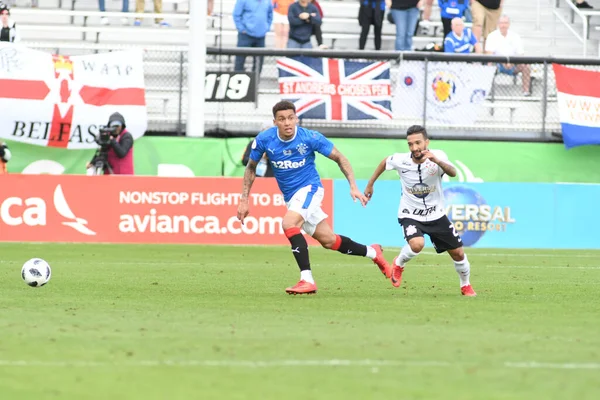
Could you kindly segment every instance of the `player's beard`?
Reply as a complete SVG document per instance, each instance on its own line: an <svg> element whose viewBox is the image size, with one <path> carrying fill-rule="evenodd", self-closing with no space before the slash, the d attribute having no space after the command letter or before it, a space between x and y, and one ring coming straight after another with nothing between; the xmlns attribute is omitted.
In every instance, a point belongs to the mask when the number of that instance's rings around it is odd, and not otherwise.
<svg viewBox="0 0 600 400"><path fill-rule="evenodd" d="M418 160L422 159L423 155L423 153L421 152L418 153L421 155L417 156L416 153L417 152L412 152L412 155L413 159Z"/></svg>

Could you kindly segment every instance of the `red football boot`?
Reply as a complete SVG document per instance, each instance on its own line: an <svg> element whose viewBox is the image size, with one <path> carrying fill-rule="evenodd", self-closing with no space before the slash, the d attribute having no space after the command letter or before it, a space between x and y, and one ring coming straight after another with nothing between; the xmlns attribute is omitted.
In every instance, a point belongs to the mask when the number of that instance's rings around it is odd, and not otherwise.
<svg viewBox="0 0 600 400"><path fill-rule="evenodd" d="M370 246L375 249L376 253L376 257L372 260L379 268L382 273L389 279L392 272L392 268L387 262L383 255L383 249L381 245L377 244L374 244Z"/></svg>
<svg viewBox="0 0 600 400"><path fill-rule="evenodd" d="M286 292L289 294L297 295L298 294L314 294L317 292L317 288L316 284L312 283L310 283L304 280L300 280L295 286L286 288Z"/></svg>

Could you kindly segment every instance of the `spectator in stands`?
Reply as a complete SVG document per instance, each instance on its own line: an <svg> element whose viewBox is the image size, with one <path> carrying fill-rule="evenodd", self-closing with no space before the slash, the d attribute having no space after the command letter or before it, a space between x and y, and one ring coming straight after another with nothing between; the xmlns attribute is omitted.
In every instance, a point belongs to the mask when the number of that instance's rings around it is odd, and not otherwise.
<svg viewBox="0 0 600 400"><path fill-rule="evenodd" d="M290 26L289 36L287 46L289 48L312 48L311 37L314 30L314 25L321 25L321 17L317 7L308 0L299 0L289 7L288 18Z"/></svg>
<svg viewBox="0 0 600 400"><path fill-rule="evenodd" d="M400 51L412 51L413 37L419 17L420 12L417 6L420 0L391 0L391 12L394 23L396 27L396 31L395 50Z"/></svg>
<svg viewBox="0 0 600 400"><path fill-rule="evenodd" d="M454 30L452 26L454 17L463 18L465 15L465 13L468 9L470 0L438 0L438 4L440 9L441 19L444 33L443 34L445 38Z"/></svg>
<svg viewBox="0 0 600 400"><path fill-rule="evenodd" d="M381 49L381 40L383 21L386 8L386 0L359 0L360 2L358 20L361 27L361 32L359 40L359 49L364 50L371 25L374 25L374 42L376 51Z"/></svg>
<svg viewBox="0 0 600 400"><path fill-rule="evenodd" d="M323 37L321 27L322 24L313 24L313 33L317 41L317 43L320 49L327 49L328 47L323 42ZM322 21L323 16L323 12L321 7L318 1L316 0L310 0L311 3L316 7L318 11L318 15L320 16ZM316 14L312 14L310 15L314 17Z"/></svg>
<svg viewBox="0 0 600 400"><path fill-rule="evenodd" d="M485 52L489 54L499 55L508 57L515 56L524 55L524 50L521 38L518 34L510 30L510 20L508 16L502 15L498 22L498 29L490 33L485 43ZM498 72L513 76L519 73L522 73L522 78L523 92L524 96L530 96L530 69L529 65L524 64L498 63Z"/></svg>
<svg viewBox="0 0 600 400"><path fill-rule="evenodd" d="M444 52L449 53L482 53L482 49L480 43L478 42L471 29L465 27L464 21L460 17L456 17L451 20L452 31L445 37L444 44Z"/></svg>
<svg viewBox="0 0 600 400"><path fill-rule="evenodd" d="M0 37L0 41L9 42L15 43L20 41L19 36L17 31L16 24L10 17L10 10L8 6L4 3L0 3L0 18L1 22Z"/></svg>
<svg viewBox="0 0 600 400"><path fill-rule="evenodd" d="M471 7L473 19L473 32L479 41L483 44L490 32L494 31L496 29L499 17L502 13L503 0L473 0Z"/></svg>
<svg viewBox="0 0 600 400"><path fill-rule="evenodd" d="M593 9L593 7L586 2L588 1L582 0L575 0L575 6L580 9Z"/></svg>
<svg viewBox="0 0 600 400"><path fill-rule="evenodd" d="M289 6L295 2L295 0L274 0L273 2L274 10L273 24L275 35L275 48L286 48L289 34L289 25L288 14Z"/></svg>
<svg viewBox="0 0 600 400"><path fill-rule="evenodd" d="M122 3L122 12L124 13L128 13L129 11L129 0L123 0ZM107 11L105 6L106 0L99 0L99 9L102 13L103 12ZM101 21L102 25L108 25L110 20L106 17L102 17ZM122 24L125 25L129 24L129 21L127 17L123 17L121 20Z"/></svg>
<svg viewBox="0 0 600 400"><path fill-rule="evenodd" d="M423 9L421 17L422 17L420 23L417 24L422 28L422 30L423 34L428 35L429 33L429 28L431 24L430 20L431 16L433 1L434 0L422 0L421 4L423 5ZM446 36L445 34L444 37Z"/></svg>
<svg viewBox="0 0 600 400"><path fill-rule="evenodd" d="M233 12L233 17L238 33L237 47L265 47L265 40L266 34L270 31L273 20L273 5L271 1L257 0L237 0ZM244 71L244 65L246 56L236 56L235 63L235 71ZM257 58L258 60L259 75L262 70L262 66L264 57L254 57L253 71L256 71Z"/></svg>
<svg viewBox="0 0 600 400"><path fill-rule="evenodd" d="M154 8L154 14L162 14L162 0L153 0ZM136 13L144 13L145 9L145 0L136 0ZM162 27L168 27L171 25L166 22L161 18L155 18L155 24ZM135 26L141 26L141 19L136 19L134 23Z"/></svg>

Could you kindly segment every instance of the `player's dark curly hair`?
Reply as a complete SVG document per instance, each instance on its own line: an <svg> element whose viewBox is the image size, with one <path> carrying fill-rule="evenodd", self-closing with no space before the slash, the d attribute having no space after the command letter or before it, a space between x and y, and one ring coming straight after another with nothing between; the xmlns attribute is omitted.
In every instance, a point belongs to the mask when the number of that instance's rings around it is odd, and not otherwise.
<svg viewBox="0 0 600 400"><path fill-rule="evenodd" d="M273 108L273 116L275 119L277 111L293 110L295 114L296 110L295 106L292 102L283 100L275 104Z"/></svg>
<svg viewBox="0 0 600 400"><path fill-rule="evenodd" d="M426 130L423 126L417 125L412 125L414 126L410 126L407 131L407 137L414 134L422 134L424 138L424 139L428 139L428 135Z"/></svg>

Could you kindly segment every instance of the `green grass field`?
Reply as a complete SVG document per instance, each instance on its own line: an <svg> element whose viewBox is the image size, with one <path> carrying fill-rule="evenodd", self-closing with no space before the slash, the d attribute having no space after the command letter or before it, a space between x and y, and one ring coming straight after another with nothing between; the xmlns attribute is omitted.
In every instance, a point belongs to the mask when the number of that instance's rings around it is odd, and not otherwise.
<svg viewBox="0 0 600 400"><path fill-rule="evenodd" d="M468 250L477 298L460 297L457 275L447 255L422 254L407 267L401 289L393 288L370 261L312 247L311 260L319 291L315 296L288 296L283 290L297 281L299 275L288 248L171 246L0 244L0 399L458 399L599 399L600 391L600 252ZM21 281L20 270L24 260L40 256L52 264L52 281L42 288L30 288ZM386 249L390 262L397 249Z"/></svg>

